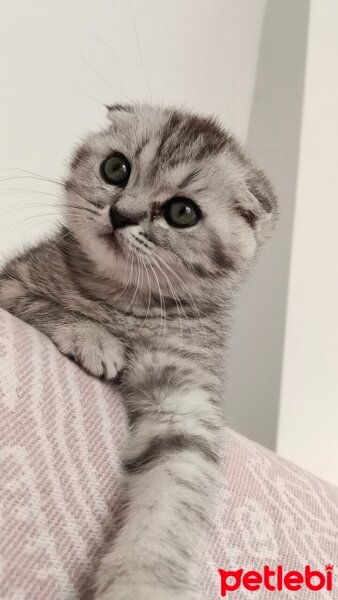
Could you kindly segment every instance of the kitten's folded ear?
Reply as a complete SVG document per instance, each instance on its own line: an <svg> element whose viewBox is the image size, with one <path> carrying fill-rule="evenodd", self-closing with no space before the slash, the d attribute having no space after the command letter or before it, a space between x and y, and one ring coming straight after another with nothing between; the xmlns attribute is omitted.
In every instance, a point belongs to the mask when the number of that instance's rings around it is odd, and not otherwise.
<svg viewBox="0 0 338 600"><path fill-rule="evenodd" d="M134 112L134 108L133 105L125 104L114 104L110 105L105 105L106 108L108 112L107 113L107 118L111 120L112 120L115 115L116 117L116 113L130 113Z"/></svg>
<svg viewBox="0 0 338 600"><path fill-rule="evenodd" d="M240 198L237 198L236 208L239 214L245 219L248 224L254 231L257 242L259 243L263 242L265 238L269 236L278 217L278 209L276 196L270 182L263 172L255 167L251 166L246 175L245 179L245 183L241 190Z"/></svg>

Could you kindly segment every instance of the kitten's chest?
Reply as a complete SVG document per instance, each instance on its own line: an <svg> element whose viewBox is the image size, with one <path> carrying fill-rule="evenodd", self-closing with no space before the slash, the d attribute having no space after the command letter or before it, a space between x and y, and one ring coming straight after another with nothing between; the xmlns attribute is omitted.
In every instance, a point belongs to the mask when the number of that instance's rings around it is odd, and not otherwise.
<svg viewBox="0 0 338 600"><path fill-rule="evenodd" d="M182 316L162 315L162 317L151 317L147 318L129 317L124 320L119 334L125 341L131 354L149 350L168 355L168 360L171 355L179 356L183 359L201 366L203 370L208 368L212 371L217 370L223 370L224 354L223 336L209 320L196 318L190 319Z"/></svg>
<svg viewBox="0 0 338 600"><path fill-rule="evenodd" d="M171 343L177 348L181 345L188 346L194 343L201 344L199 333L194 322L175 316L162 314L161 316L143 315L127 315L119 325L120 333L132 342L137 343L138 346L143 345L146 347L153 346L161 348Z"/></svg>

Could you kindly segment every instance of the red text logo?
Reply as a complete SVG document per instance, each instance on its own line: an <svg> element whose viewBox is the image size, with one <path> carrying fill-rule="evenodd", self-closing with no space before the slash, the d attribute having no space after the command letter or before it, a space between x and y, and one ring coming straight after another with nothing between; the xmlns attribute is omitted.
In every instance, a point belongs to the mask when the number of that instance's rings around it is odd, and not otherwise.
<svg viewBox="0 0 338 600"><path fill-rule="evenodd" d="M250 591L256 591L264 588L270 591L280 591L285 590L294 591L298 591L305 587L310 590L317 591L324 589L330 591L332 590L333 580L333 565L327 564L324 572L311 569L310 565L306 565L303 572L294 570L286 572L280 564L274 571L267 565L264 566L262 572L252 570L248 571L241 569L234 571L227 571L219 568L219 573L221 581L221 596L224 597L242 587Z"/></svg>

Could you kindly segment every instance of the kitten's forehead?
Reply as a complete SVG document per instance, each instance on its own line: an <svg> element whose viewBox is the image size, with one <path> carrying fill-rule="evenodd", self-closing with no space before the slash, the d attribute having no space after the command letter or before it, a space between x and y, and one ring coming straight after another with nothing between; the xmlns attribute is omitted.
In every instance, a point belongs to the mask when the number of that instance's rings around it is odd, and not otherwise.
<svg viewBox="0 0 338 600"><path fill-rule="evenodd" d="M199 161L221 152L225 147L233 144L234 140L215 120L209 117L197 116L184 111L147 105L130 106L116 105L109 108L109 118L111 122L110 132L112 136L117 135L124 138L125 143L129 144L135 158L146 157L154 162L154 169L158 171L162 166L169 167L174 167L182 162L191 161Z"/></svg>

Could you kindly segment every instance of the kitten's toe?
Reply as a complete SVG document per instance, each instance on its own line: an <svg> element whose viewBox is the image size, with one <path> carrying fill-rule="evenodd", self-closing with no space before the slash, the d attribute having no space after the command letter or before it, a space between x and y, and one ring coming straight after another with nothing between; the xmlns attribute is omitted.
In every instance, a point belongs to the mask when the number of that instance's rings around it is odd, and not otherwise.
<svg viewBox="0 0 338 600"><path fill-rule="evenodd" d="M114 380L123 367L123 356L119 347L115 347L116 341L113 337L110 343L110 347L102 347L102 345L95 342L87 341L82 348L76 360L83 368L91 374L97 377L102 377L105 379L110 380Z"/></svg>
<svg viewBox="0 0 338 600"><path fill-rule="evenodd" d="M102 374L107 380L115 379L118 374L123 368L125 364L125 359L124 350L122 344L115 337L113 340L113 346L111 343L103 348L102 362L104 369Z"/></svg>
<svg viewBox="0 0 338 600"><path fill-rule="evenodd" d="M97 377L103 377L110 380L114 379L124 366L124 351L123 346L119 340L108 332L105 328L98 324L89 322L76 322L78 323L64 324L59 326L54 333L52 337L54 342L62 353L72 358L88 372Z"/></svg>

